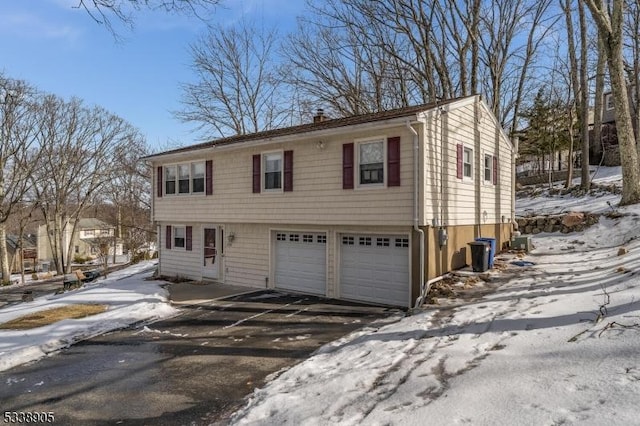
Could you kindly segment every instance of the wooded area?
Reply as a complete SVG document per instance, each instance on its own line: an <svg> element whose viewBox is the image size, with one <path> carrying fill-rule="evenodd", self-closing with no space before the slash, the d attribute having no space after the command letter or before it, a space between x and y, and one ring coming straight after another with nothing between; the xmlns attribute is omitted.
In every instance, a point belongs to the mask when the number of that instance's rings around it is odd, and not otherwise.
<svg viewBox="0 0 640 426"><path fill-rule="evenodd" d="M522 153L551 161L560 150L569 151L567 187L571 182L574 158L578 150L583 190L589 190L590 139L599 145L603 110L603 93L610 89L616 114L617 139L624 176L622 204L640 202L639 147L636 143L640 119L640 3L630 0L374 0L308 0L305 13L298 18L298 27L288 33L251 21L215 26L190 45L195 82L183 84L183 108L174 116L193 125L207 138L242 134L309 122L317 107L333 118L378 111L481 93L509 134L525 136ZM149 151L143 137L123 119L99 107L88 106L78 99L67 100L39 91L27 83L0 74L0 265L4 277L8 276L6 230L9 219L22 232L36 216L49 227L57 271L68 269L71 261L63 256L61 233L93 205L114 205L116 226L128 228L129 246L135 246L133 230L148 232L148 225L138 217L149 207L148 170L138 159ZM80 0L77 6L115 34L114 21L133 26L135 11L145 8L190 14L200 20L200 12L225 5L217 0L190 0L124 1Z"/></svg>

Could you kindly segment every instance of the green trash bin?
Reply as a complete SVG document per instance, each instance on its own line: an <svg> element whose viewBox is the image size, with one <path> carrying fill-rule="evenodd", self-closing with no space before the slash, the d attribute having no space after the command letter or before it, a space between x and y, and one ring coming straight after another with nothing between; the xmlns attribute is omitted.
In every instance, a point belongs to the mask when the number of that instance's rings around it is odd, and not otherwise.
<svg viewBox="0 0 640 426"><path fill-rule="evenodd" d="M471 249L472 269L475 272L486 272L489 268L489 260L491 247L489 242L483 241L476 241L468 243Z"/></svg>

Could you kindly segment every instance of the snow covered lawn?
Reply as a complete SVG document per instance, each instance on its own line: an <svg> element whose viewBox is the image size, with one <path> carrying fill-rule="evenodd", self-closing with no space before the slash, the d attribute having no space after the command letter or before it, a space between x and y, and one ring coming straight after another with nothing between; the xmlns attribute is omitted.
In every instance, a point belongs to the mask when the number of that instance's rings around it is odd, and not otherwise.
<svg viewBox="0 0 640 426"><path fill-rule="evenodd" d="M640 376L640 205L619 210L630 215L615 219L602 218L599 223L581 233L567 234L539 234L534 238L535 250L523 259L536 264L525 268L512 266L503 272L491 272L491 281L501 284L496 291L481 298L447 306L442 305L378 328L368 328L324 346L308 360L284 372L263 388L254 392L245 408L236 413L232 421L237 424L319 425L324 424L357 425L446 425L461 424L484 425L563 425L639 424ZM537 200L546 207L571 203L580 211L603 208L601 201L587 195L579 200ZM536 200L527 200L526 207L536 209ZM617 255L620 247L626 248L629 253Z"/></svg>
<svg viewBox="0 0 640 426"><path fill-rule="evenodd" d="M79 319L63 320L47 326L26 330L0 330L0 371L37 359L81 340L136 323L157 320L175 315L178 311L167 303L167 291L159 286L163 281L145 281L151 275L155 265L154 261L140 263L116 272L111 273L108 277L86 284L83 288L61 294L40 297L31 302L22 303L0 309L0 324L25 315L48 309L76 304L101 304L108 305L107 312Z"/></svg>

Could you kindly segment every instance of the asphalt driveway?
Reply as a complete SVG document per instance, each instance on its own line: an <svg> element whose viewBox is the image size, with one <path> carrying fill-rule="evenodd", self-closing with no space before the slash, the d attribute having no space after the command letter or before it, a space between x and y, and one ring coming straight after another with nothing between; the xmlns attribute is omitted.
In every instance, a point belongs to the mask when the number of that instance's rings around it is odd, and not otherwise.
<svg viewBox="0 0 640 426"><path fill-rule="evenodd" d="M31 412L38 411L54 412L57 424L80 425L124 424L129 425L175 425L226 424L230 414L243 405L243 397L264 384L268 375L302 361L320 346L395 312L384 308L336 301L310 296L290 295L268 290L263 290L203 303L182 305L180 315L171 319L144 326L111 333L77 344L50 357L0 373L0 398L5 411Z"/></svg>

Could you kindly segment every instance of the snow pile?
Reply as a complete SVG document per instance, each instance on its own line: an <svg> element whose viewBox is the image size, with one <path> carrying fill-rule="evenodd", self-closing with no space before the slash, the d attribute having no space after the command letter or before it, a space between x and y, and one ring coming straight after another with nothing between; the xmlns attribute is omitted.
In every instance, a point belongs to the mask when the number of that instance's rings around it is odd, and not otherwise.
<svg viewBox="0 0 640 426"><path fill-rule="evenodd" d="M365 329L323 347L308 360L290 369L252 395L246 407L234 415L233 423L254 425L381 424L415 425L422 424L444 425L455 424L494 425L534 424L539 425L568 424L638 424L637 403L640 398L640 277L640 205L619 210L628 216L613 219L602 218L600 223L578 234L539 234L534 238L535 250L523 259L536 265L522 268L512 265L504 271L490 273L492 283L499 286L494 293L447 307L438 307L378 328ZM617 255L621 246L628 250L627 254ZM535 206L537 200L528 200L527 206Z"/></svg>
<svg viewBox="0 0 640 426"><path fill-rule="evenodd" d="M141 322L153 321L175 315L178 311L167 303L167 291L159 286L165 282L155 281L146 281L155 267L155 261L140 263L116 272L111 273L108 277L86 285L81 289L61 294L40 297L31 302L8 306L0 310L0 323L44 310L76 304L104 304L108 306L107 312L79 319L67 319L47 326L26 330L0 330L0 371L40 358L49 353L71 345L78 341Z"/></svg>

